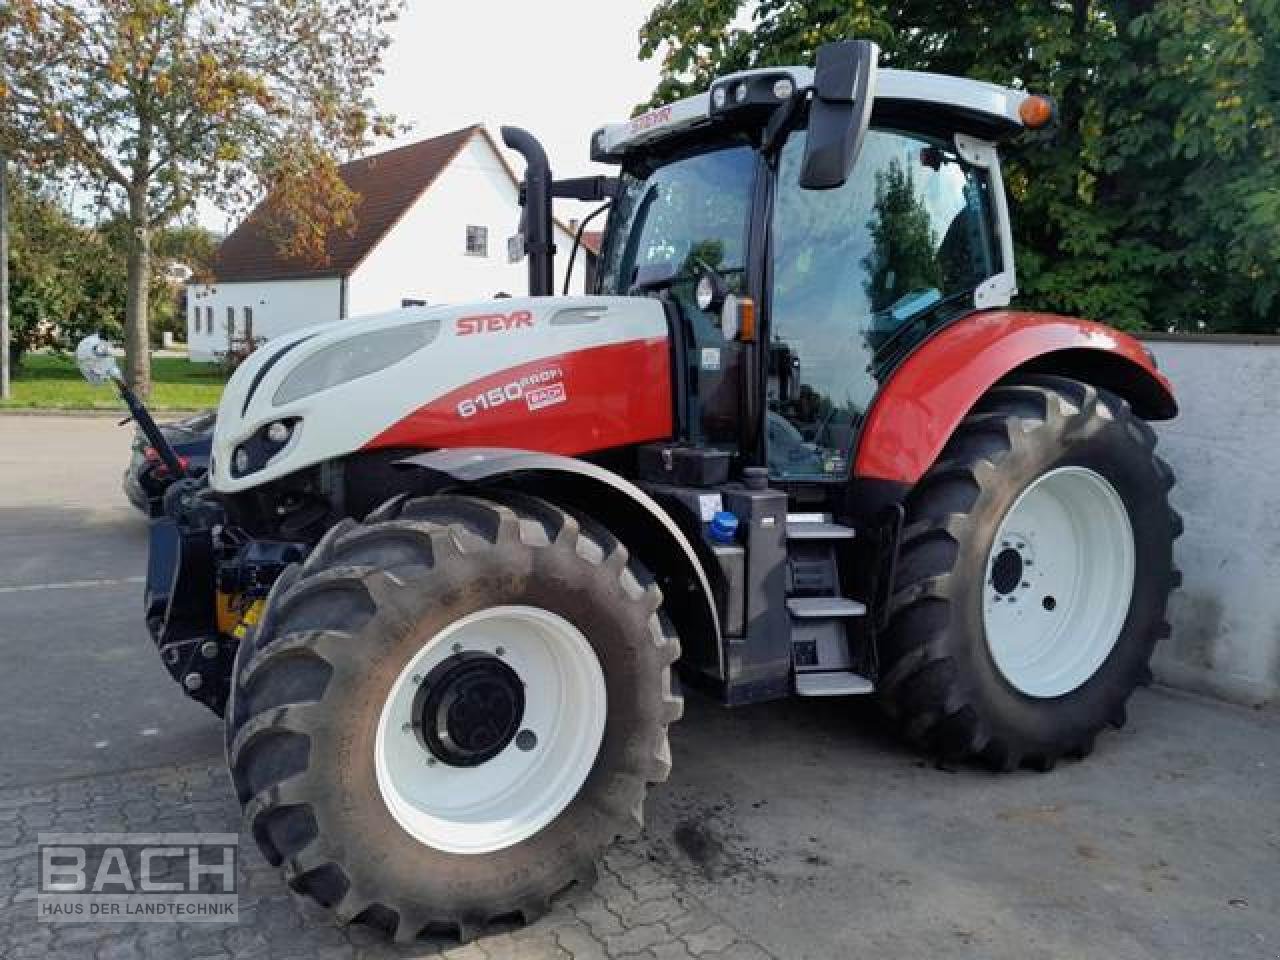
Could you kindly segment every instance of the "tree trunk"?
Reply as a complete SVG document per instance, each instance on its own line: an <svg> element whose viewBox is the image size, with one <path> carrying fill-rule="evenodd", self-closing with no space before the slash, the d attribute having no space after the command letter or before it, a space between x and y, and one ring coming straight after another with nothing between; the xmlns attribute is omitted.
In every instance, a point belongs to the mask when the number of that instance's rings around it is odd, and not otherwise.
<svg viewBox="0 0 1280 960"><path fill-rule="evenodd" d="M151 379L149 332L149 288L151 268L151 233L145 191L140 194L130 195L129 218L130 233L127 260L127 279L125 327L126 379L138 396L145 400L150 397Z"/></svg>

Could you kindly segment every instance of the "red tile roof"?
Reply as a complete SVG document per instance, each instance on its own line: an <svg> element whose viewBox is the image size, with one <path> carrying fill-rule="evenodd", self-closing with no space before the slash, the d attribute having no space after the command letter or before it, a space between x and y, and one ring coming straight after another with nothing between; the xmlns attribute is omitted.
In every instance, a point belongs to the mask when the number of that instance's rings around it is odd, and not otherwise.
<svg viewBox="0 0 1280 960"><path fill-rule="evenodd" d="M356 226L353 232L339 231L327 240L327 262L319 264L281 257L264 226L261 205L227 237L219 249L214 268L217 280L225 282L273 280L345 275L350 274L408 210L476 133L484 129L478 124L463 129L344 164L339 168L341 178L359 197L355 213Z"/></svg>
<svg viewBox="0 0 1280 960"><path fill-rule="evenodd" d="M598 256L601 250L603 235L603 231L584 231L582 235L582 244L584 248L592 254Z"/></svg>

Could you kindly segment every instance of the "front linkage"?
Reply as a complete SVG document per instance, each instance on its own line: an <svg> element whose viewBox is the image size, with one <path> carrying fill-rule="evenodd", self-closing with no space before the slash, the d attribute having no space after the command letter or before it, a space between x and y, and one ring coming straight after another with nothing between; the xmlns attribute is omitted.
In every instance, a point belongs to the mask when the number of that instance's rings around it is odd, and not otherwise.
<svg viewBox="0 0 1280 960"><path fill-rule="evenodd" d="M246 539L226 523L226 511L203 479L183 478L166 491L164 517L153 523L145 598L146 623L167 670L191 697L223 716L236 648L257 619L270 587L286 566L304 559L309 546L305 543Z"/></svg>

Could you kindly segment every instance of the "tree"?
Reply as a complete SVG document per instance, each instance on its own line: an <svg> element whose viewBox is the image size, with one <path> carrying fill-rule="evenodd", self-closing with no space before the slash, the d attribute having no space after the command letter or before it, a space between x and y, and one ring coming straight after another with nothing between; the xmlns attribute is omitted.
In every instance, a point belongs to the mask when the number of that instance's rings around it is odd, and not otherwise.
<svg viewBox="0 0 1280 960"><path fill-rule="evenodd" d="M128 226L125 332L128 379L144 397L149 390L148 310L154 235L204 196L230 209L245 209L258 193L302 182L326 184L328 191L299 210L281 209L281 244L315 257L327 230L349 222L355 198L336 176L337 155L352 153L392 130L391 119L375 112L368 95L401 0L9 0L0 7L0 40L5 46L6 72L0 84L0 148L33 169L53 170L91 186L100 202Z"/></svg>
<svg viewBox="0 0 1280 960"><path fill-rule="evenodd" d="M885 65L963 75L1051 94L1059 103L1060 121L1052 138L1032 137L1006 151L1006 180L1012 203L1022 299L1028 305L1093 317L1127 328L1280 331L1280 94L1280 0L965 0L941 5L931 0L661 0L641 30L640 56L662 56L662 76L652 101L659 104L704 88L713 76L751 66L810 62L817 45L846 36L865 36L882 44Z"/></svg>
<svg viewBox="0 0 1280 960"><path fill-rule="evenodd" d="M103 232L77 224L65 213L54 196L14 177L10 185L12 239L9 252L12 320L11 357L16 365L25 351L44 346L65 346L86 333L99 332L118 337L125 296L125 261Z"/></svg>

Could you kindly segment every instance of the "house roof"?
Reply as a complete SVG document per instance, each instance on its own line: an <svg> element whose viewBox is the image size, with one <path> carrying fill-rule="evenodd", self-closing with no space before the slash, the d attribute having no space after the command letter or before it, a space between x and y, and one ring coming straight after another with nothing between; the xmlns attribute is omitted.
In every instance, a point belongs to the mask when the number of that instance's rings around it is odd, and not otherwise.
<svg viewBox="0 0 1280 960"><path fill-rule="evenodd" d="M591 254L597 256L599 255L602 247L603 231L584 231L581 238L583 247Z"/></svg>
<svg viewBox="0 0 1280 960"><path fill-rule="evenodd" d="M226 238L219 250L213 268L219 282L254 281L347 275L355 269L478 132L499 152L482 125L476 124L439 136L346 163L338 169L345 184L359 196L355 210L355 230L335 232L327 240L327 262L319 264L281 255L266 228L262 204ZM501 158L510 176L515 175Z"/></svg>

